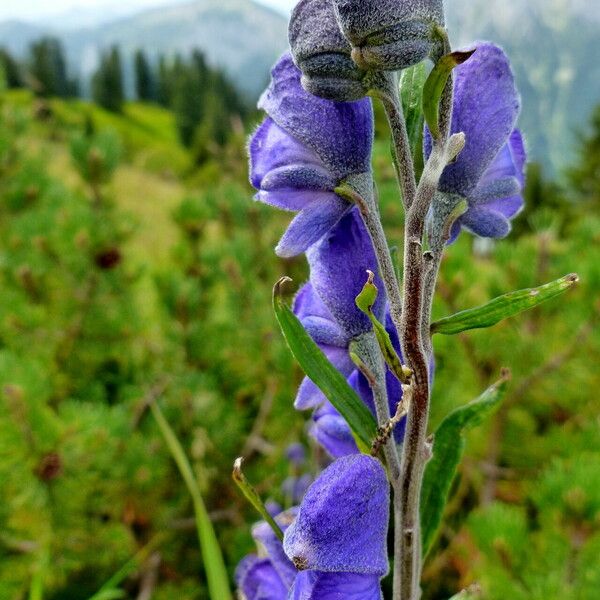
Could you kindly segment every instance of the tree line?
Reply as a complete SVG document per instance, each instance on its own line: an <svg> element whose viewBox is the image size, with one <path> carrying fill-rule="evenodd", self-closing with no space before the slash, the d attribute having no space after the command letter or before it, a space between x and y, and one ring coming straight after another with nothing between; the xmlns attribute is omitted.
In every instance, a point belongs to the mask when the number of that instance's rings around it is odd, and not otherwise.
<svg viewBox="0 0 600 600"><path fill-rule="evenodd" d="M180 141L187 147L196 149L201 160L202 149L209 144L224 145L235 127L235 123L243 120L249 113L246 103L233 84L222 71L209 65L201 51L195 50L188 56L181 55L149 57L147 53L140 49L133 54L134 93L136 100L158 104L174 111ZM79 78L70 76L61 41L53 37L43 37L30 45L27 57L23 60L18 60L5 49L0 47L0 68L3 72L5 85L10 88L28 88L39 98L82 98L82 87ZM124 62L119 46L112 46L101 53L99 64L91 79L90 94L93 101L103 108L116 113L122 112L126 100Z"/></svg>

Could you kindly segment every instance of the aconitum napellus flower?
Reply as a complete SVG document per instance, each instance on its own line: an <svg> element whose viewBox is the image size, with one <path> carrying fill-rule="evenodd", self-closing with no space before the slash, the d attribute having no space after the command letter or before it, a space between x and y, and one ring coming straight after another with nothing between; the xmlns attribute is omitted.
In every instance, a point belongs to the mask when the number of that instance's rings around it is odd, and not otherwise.
<svg viewBox="0 0 600 600"><path fill-rule="evenodd" d="M356 307L355 298L360 292L367 278L367 269L377 273L377 263L371 240L361 219L357 208L354 208L316 244L306 252L311 270L309 283L302 287L295 298L293 310L309 334L336 368L345 376L371 411L375 414L372 392L367 381L357 370L349 355L351 342L372 329L371 321ZM347 423L309 378L305 378L299 388L294 405L299 410L315 409L309 434L334 458L359 451ZM385 309L385 296L380 278L376 276L375 283L381 291L372 311L380 321L385 323L396 350L400 350L396 331ZM388 369L386 379L390 410L393 415L402 395L401 385ZM404 429L400 424L395 431L397 441L401 441Z"/></svg>
<svg viewBox="0 0 600 600"><path fill-rule="evenodd" d="M271 83L260 99L259 106L269 115L251 138L249 148L252 185L259 190L256 199L284 210L298 212L279 242L275 252L281 257L290 257L302 253L330 230L351 208L352 204L335 194L334 189L351 174L370 173L370 159L373 136L373 115L369 99L340 103L318 98L304 90L300 82L301 75L289 54L285 54L273 68Z"/></svg>
<svg viewBox="0 0 600 600"><path fill-rule="evenodd" d="M291 51L295 62L302 71L302 84L305 89L314 95L333 100L342 101L356 100L364 97L367 91L363 83L365 72L361 70L351 58L351 46L340 30L331 0L300 0L292 11L288 31Z"/></svg>
<svg viewBox="0 0 600 600"><path fill-rule="evenodd" d="M343 598L350 600L381 600L380 580L387 572L386 540L389 515L389 491L385 471L377 459L359 454L337 460L324 471L310 487L299 509L291 509L275 518L285 533L283 546L265 522L261 522L253 528L253 535L259 548L259 555L251 555L242 560L236 571L236 583L245 600L338 600L343 591Z"/></svg>
<svg viewBox="0 0 600 600"><path fill-rule="evenodd" d="M353 47L352 56L361 68L373 70L397 70L406 68L427 58L440 43L441 39L437 33L437 27L444 27L444 14L442 0L332 0L341 29Z"/></svg>
<svg viewBox="0 0 600 600"><path fill-rule="evenodd" d="M526 157L522 136L515 126L520 111L520 100L508 58L501 48L490 43L478 43L474 54L464 63L456 68L452 132L464 132L466 136L466 145L455 162L445 168L439 184L439 191L450 197L467 199L469 209L455 222L451 232L450 242L456 239L462 227L481 237L504 238L511 230L510 220L519 212L523 205L524 168ZM427 134L425 138L425 150L428 155L431 148L431 137Z"/></svg>

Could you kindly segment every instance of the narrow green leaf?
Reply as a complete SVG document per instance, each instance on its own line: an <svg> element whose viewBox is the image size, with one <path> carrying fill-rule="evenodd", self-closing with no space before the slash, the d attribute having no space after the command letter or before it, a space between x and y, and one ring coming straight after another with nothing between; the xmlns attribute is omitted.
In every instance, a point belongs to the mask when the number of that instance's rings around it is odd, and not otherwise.
<svg viewBox="0 0 600 600"><path fill-rule="evenodd" d="M424 120L422 102L424 85L427 78L427 67L425 61L403 70L400 77L400 88L402 104L411 151L415 167L417 182L423 169L423 126Z"/></svg>
<svg viewBox="0 0 600 600"><path fill-rule="evenodd" d="M211 521L205 506L195 477L191 466L179 441L155 401L150 406L153 415L192 498L194 507L197 531L208 584L210 600L232 600L228 577L223 558Z"/></svg>
<svg viewBox="0 0 600 600"><path fill-rule="evenodd" d="M491 327L504 319L508 318L535 307L544 302L559 295L573 287L579 280L578 274L569 274L559 279L539 287L511 292L497 298L482 306L462 311L453 315L434 322L431 326L431 332L447 335L454 335L468 330Z"/></svg>
<svg viewBox="0 0 600 600"><path fill-rule="evenodd" d="M234 463L232 478L246 498L269 525L279 540L283 542L284 534L280 527L269 513L258 493L245 476L242 470L243 457L239 457Z"/></svg>
<svg viewBox="0 0 600 600"><path fill-rule="evenodd" d="M403 365L396 351L393 346L391 339L385 327L377 318L371 310L376 301L378 296L378 289L374 283L374 272L367 270L368 279L359 295L355 299L356 305L370 320L374 330L379 347L386 363L397 379L403 383L409 383L412 375L412 371L407 366ZM356 364L356 362L351 353L351 357Z"/></svg>
<svg viewBox="0 0 600 600"><path fill-rule="evenodd" d="M106 581L98 591L87 600L108 600L125 597L125 592L117 587L132 573L136 571L147 558L164 540L167 536L162 533L160 533L155 536Z"/></svg>
<svg viewBox="0 0 600 600"><path fill-rule="evenodd" d="M475 50L471 50L464 52L457 51L447 54L441 57L430 73L423 87L423 99L422 103L424 118L434 139L440 138L439 121L439 107L441 98L451 73L454 68L468 60Z"/></svg>
<svg viewBox="0 0 600 600"><path fill-rule="evenodd" d="M486 390L479 398L449 414L442 422L435 433L432 457L426 467L421 495L421 521L423 556L429 551L440 523L454 477L465 448L465 432L479 424L498 407L504 395L507 383L510 377L507 371L499 381Z"/></svg>
<svg viewBox="0 0 600 600"><path fill-rule="evenodd" d="M280 292L282 284L291 279L282 277L273 288L273 305L277 319L290 350L307 376L317 385L332 404L345 419L350 427L361 451L369 453L373 439L376 437L377 427L374 418L366 406L360 399L341 374L330 362L305 330L301 323L289 307L283 300Z"/></svg>

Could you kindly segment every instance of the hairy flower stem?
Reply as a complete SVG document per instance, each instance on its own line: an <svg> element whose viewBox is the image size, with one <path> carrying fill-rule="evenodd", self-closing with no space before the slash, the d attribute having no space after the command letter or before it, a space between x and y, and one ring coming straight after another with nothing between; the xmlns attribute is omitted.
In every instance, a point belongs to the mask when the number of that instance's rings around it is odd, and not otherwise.
<svg viewBox="0 0 600 600"><path fill-rule="evenodd" d="M414 201L408 210L405 223L404 272L404 301L400 338L405 360L413 372L412 395L402 459L402 489L400 522L395 524L402 530L401 546L396 550L395 579L399 580L394 593L394 600L417 600L420 596L420 579L422 570L420 520L420 496L424 471L428 456L426 441L430 399L429 358L426 348L430 348L429 341L424 342L423 314L430 311L425 306L425 298L430 302L428 287L433 294L437 269L423 254L422 249L425 220L438 186L439 180L445 167L464 146L464 136L459 135L448 138L451 117L452 95L451 79L443 95L441 106L441 139L435 142L430 156L425 166Z"/></svg>
<svg viewBox="0 0 600 600"><path fill-rule="evenodd" d="M382 102L391 132L392 138L393 161L404 205L407 210L411 206L415 198L417 189L414 165L401 102L399 95L399 86L397 73L379 73L377 80L373 81L371 94Z"/></svg>
<svg viewBox="0 0 600 600"><path fill-rule="evenodd" d="M375 333L371 331L354 340L355 351L373 376L373 380L370 384L372 390L378 426L383 427L389 423L391 416L387 394L385 374L385 364ZM394 489L394 494L398 494L400 490L400 459L395 444L393 435L384 444L384 455L388 466L390 480Z"/></svg>

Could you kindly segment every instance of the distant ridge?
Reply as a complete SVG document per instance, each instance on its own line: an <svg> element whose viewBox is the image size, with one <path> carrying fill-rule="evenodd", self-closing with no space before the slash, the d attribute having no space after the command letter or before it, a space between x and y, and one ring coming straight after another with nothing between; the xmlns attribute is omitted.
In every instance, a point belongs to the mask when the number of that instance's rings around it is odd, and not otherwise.
<svg viewBox="0 0 600 600"><path fill-rule="evenodd" d="M523 111L520 124L524 130L532 157L543 162L551 171L568 163L574 129L583 129L595 104L600 103L600 2L585 0L445 0L451 37L455 45L463 45L478 39L487 39L498 43L506 49L511 58L523 98ZM59 33L65 44L70 65L86 78L96 68L99 49L118 42L127 54L140 46L150 53L186 53L197 47L203 50L211 63L225 68L239 88L255 99L268 81L269 67L287 46L287 23L282 15L251 0L194 0L147 11L89 28L64 31ZM0 23L0 43L22 57L29 43L45 31L41 26L12 21ZM132 89L131 74L127 85Z"/></svg>
<svg viewBox="0 0 600 600"><path fill-rule="evenodd" d="M115 43L120 45L126 54L142 47L151 55L161 54L188 53L196 47L203 50L212 65L224 67L236 84L247 93L256 97L267 82L269 68L287 44L287 24L284 17L271 9L248 0L194 0L164 7L151 9L95 27L62 31L14 21L0 23L0 44L22 57L30 42L44 33L51 33L61 38L66 48L68 61L73 70L87 78L96 67L100 50Z"/></svg>

